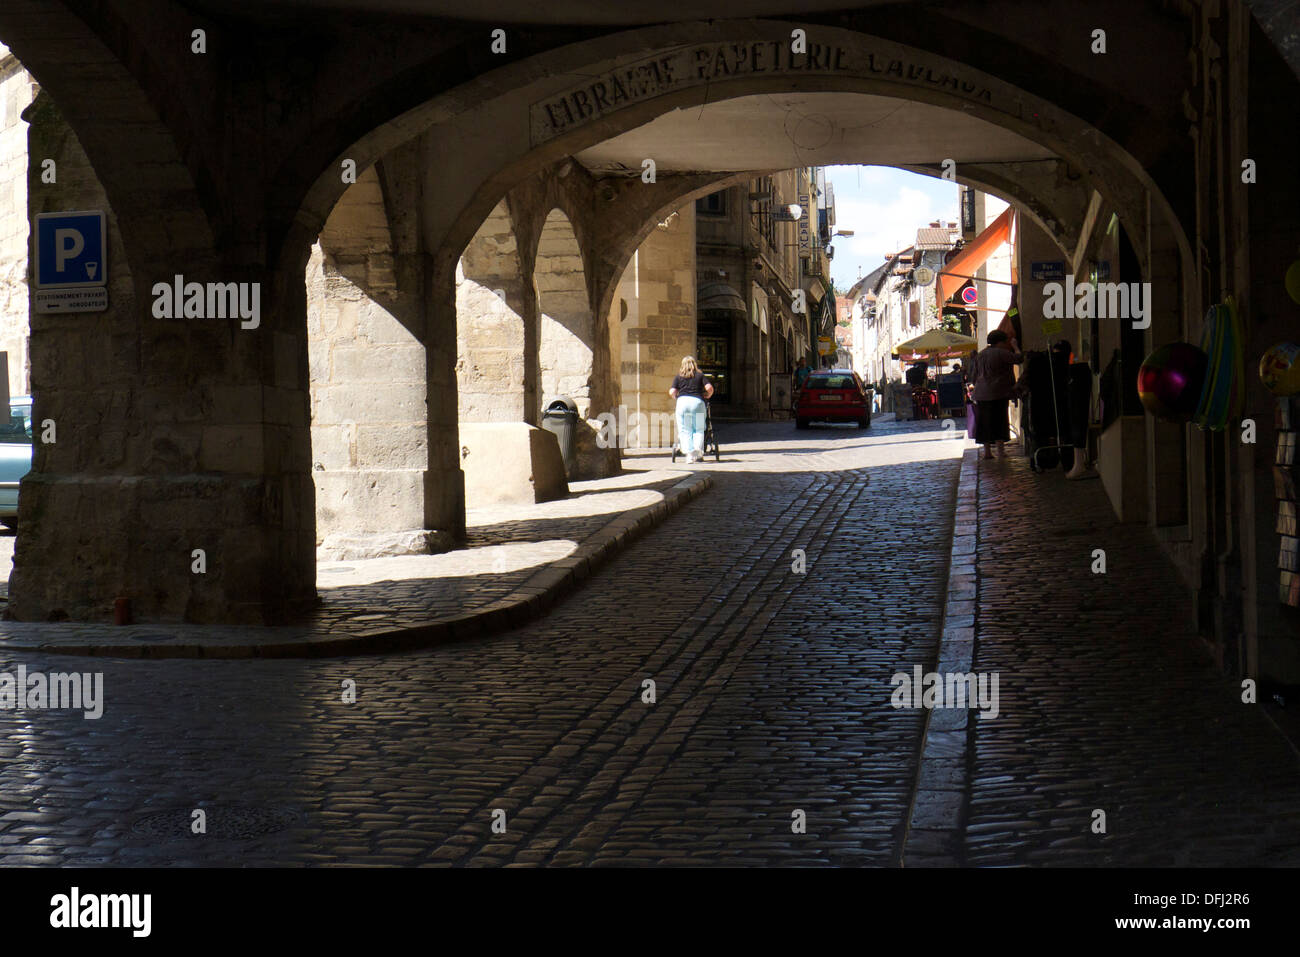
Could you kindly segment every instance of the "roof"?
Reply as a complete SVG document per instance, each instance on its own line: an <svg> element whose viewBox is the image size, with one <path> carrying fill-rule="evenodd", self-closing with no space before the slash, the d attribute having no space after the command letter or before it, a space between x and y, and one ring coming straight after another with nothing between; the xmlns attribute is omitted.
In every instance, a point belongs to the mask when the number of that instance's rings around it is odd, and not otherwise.
<svg viewBox="0 0 1300 957"><path fill-rule="evenodd" d="M939 228L925 227L917 230L916 248L922 250L929 250L948 249L954 241L954 232L946 228Z"/></svg>

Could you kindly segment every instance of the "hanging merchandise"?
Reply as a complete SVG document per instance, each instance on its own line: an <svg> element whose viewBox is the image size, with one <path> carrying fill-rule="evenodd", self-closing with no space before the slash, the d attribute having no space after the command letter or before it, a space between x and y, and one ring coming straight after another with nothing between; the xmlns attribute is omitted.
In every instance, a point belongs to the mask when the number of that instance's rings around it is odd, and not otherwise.
<svg viewBox="0 0 1300 957"><path fill-rule="evenodd" d="M1290 266L1285 275L1285 287L1289 295L1296 303L1300 303L1300 260L1296 260Z"/></svg>
<svg viewBox="0 0 1300 957"><path fill-rule="evenodd" d="M1189 422L1195 413L1206 382L1208 361L1205 352L1189 343L1173 342L1157 348L1143 362L1138 372L1137 385L1139 397L1144 407L1155 417L1176 422Z"/></svg>
<svg viewBox="0 0 1300 957"><path fill-rule="evenodd" d="M1288 396L1300 393L1300 345L1292 342L1281 342L1272 346L1263 353L1259 366L1259 375L1262 383L1267 390L1277 396Z"/></svg>
<svg viewBox="0 0 1300 957"><path fill-rule="evenodd" d="M1278 510L1275 530L1279 536L1278 568L1279 578L1279 600L1286 605L1300 608L1300 530L1297 526L1297 472L1300 467L1300 432L1296 428L1300 423L1300 399L1284 396L1277 399L1275 422L1277 430L1277 446L1273 469Z"/></svg>
<svg viewBox="0 0 1300 957"><path fill-rule="evenodd" d="M1194 417L1195 423L1203 429L1223 431L1229 422L1240 415L1244 396L1244 342L1239 316L1232 297L1227 297L1223 303L1212 306L1207 312L1201 346L1208 360L1206 377Z"/></svg>

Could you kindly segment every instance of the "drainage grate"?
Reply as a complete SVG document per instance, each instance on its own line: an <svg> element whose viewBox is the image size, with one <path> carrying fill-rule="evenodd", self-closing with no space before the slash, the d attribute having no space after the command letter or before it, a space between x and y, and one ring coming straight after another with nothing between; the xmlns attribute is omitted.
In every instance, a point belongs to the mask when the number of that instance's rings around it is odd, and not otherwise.
<svg viewBox="0 0 1300 957"><path fill-rule="evenodd" d="M146 814L136 819L130 826L130 832L135 835L154 838L204 837L233 840L257 837L282 831L303 820L302 811L285 807L237 804L199 808L206 813L206 834L195 835L192 831L193 812L196 808L177 808Z"/></svg>

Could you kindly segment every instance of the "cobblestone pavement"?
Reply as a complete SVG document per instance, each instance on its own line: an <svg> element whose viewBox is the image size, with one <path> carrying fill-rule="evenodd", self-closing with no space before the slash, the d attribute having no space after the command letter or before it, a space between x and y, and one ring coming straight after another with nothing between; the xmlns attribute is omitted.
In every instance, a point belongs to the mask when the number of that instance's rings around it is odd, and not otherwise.
<svg viewBox="0 0 1300 957"><path fill-rule="evenodd" d="M104 670L104 717L85 721L78 712L0 712L0 864L47 864L748 865L899 865L918 779L925 711L891 708L891 675L936 663L960 451L966 443L944 438L935 423L878 423L867 434L848 428L795 433L788 423L726 426L715 486L609 562L547 617L507 633L404 655L328 660L128 661L0 652L0 670ZM976 671L1000 671L1000 716L972 722L956 861L974 864L1296 864L1300 829L1300 762L1287 740L1218 673L1178 623L1177 581L1142 528L1114 526L1097 482L1065 483L1059 473L1036 478L1017 460L980 464ZM1107 575L1090 574L1094 547L1106 548ZM189 833L193 810L206 811L207 834ZM1091 834L1093 808L1106 811L1107 833ZM792 549L806 549L807 574L792 572ZM340 701L346 680L356 681L356 703ZM791 828L802 811L807 833ZM492 831L498 809L507 829Z"/></svg>
<svg viewBox="0 0 1300 957"><path fill-rule="evenodd" d="M0 712L0 861L9 864L634 864L897 864L923 729L921 712L889 708L890 676L935 654L960 442L942 439L935 426L879 423L870 432L832 428L796 433L790 423L727 427L714 490L684 507L603 567L549 615L517 631L403 655L330 660L128 661L0 652L0 670L104 670L105 711L97 721L73 712ZM206 810L207 834L189 833L194 809ZM807 574L792 573L794 548L806 549ZM341 703L342 681L356 681L356 703ZM505 811L506 833L492 831L494 809ZM807 816L806 834L793 833L796 810ZM644 703L646 679L654 681L655 704Z"/></svg>
<svg viewBox="0 0 1300 957"><path fill-rule="evenodd" d="M438 554L317 563L319 604L306 622L272 627L142 623L118 628L104 623L0 621L0 642L26 649L126 654L133 656L248 656L255 653L291 656L388 648L393 638L412 638L411 631L506 605L517 605L553 588L565 562L593 560L599 542L622 520L677 508L690 496L680 483L693 479L684 468L672 468L668 461L649 460L612 478L571 483L569 498L538 504L493 506L468 510L466 547ZM0 574L9 574L14 538L0 537Z"/></svg>
<svg viewBox="0 0 1300 957"><path fill-rule="evenodd" d="M1000 714L993 720L974 720L964 860L980 865L1255 866L1300 864L1300 759L1259 706L1241 703L1242 686L1218 673L1188 625L1189 598L1146 526L1116 525L1099 480L1067 482L1059 470L1035 477L1018 457L979 463L978 607L975 670L1000 673ZM1091 829L1094 809L1105 811L1106 833L1094 834ZM1106 574L1092 573L1094 548L1105 550Z"/></svg>

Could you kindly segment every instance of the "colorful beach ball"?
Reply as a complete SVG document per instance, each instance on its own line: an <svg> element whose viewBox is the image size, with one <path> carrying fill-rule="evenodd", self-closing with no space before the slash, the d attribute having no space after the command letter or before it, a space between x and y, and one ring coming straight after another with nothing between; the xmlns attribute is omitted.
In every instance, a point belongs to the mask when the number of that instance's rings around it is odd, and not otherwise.
<svg viewBox="0 0 1300 957"><path fill-rule="evenodd" d="M1290 265L1285 275L1285 287L1289 295L1295 302L1300 303L1300 260L1297 260Z"/></svg>
<svg viewBox="0 0 1300 957"><path fill-rule="evenodd" d="M1140 399L1147 411L1158 418L1178 422L1190 421L1196 411L1207 373L1208 357L1200 348L1184 342L1175 342L1157 348L1144 361L1139 369L1137 385Z"/></svg>
<svg viewBox="0 0 1300 957"><path fill-rule="evenodd" d="M1260 378L1265 388L1274 395L1287 396L1300 393L1300 345L1293 342L1281 342L1272 346L1264 352L1260 360L1259 371Z"/></svg>

